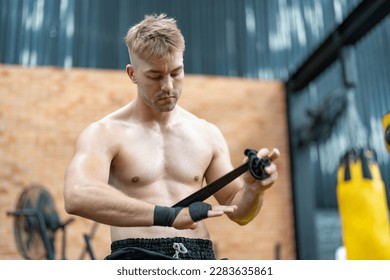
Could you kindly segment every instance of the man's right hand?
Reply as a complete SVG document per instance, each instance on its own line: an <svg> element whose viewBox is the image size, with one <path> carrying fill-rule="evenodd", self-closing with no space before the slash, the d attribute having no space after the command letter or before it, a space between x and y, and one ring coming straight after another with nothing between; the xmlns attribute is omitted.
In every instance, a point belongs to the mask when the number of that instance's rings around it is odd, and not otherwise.
<svg viewBox="0 0 390 280"><path fill-rule="evenodd" d="M178 214L173 223L172 226L173 227L177 229L196 229L198 224L196 222L200 220L194 221L191 217L190 210L191 204L190 207L183 208ZM237 208L237 206L233 205L230 206L226 205L214 205L216 206L212 206L210 210L208 210L206 219L207 218L218 217L228 213L233 213Z"/></svg>

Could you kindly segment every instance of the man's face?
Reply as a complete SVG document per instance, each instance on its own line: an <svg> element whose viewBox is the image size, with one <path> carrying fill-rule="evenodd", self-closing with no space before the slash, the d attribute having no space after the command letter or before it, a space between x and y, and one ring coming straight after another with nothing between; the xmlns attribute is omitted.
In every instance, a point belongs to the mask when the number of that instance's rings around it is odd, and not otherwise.
<svg viewBox="0 0 390 280"><path fill-rule="evenodd" d="M127 71L129 75L137 85L138 96L152 109L158 112L167 112L173 110L177 102L181 95L183 86L184 75L183 56L183 52L177 52L172 55L161 58L157 58L146 60L141 59L135 56L132 57L132 65L127 67Z"/></svg>

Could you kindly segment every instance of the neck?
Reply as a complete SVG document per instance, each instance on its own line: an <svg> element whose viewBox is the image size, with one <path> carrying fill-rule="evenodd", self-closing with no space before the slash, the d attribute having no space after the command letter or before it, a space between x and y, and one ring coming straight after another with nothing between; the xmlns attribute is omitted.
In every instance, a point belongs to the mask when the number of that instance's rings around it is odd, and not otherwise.
<svg viewBox="0 0 390 280"><path fill-rule="evenodd" d="M145 124L149 123L153 125L157 124L162 128L167 127L174 123L179 110L178 105L176 105L174 109L170 111L166 112L160 112L155 110L146 104L138 97L131 105L134 111L136 116L140 121L145 123Z"/></svg>

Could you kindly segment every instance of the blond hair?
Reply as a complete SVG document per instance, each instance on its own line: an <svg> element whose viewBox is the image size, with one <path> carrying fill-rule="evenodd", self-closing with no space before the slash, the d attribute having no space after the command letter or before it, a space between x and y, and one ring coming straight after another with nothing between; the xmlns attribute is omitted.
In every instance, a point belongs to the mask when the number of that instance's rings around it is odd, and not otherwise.
<svg viewBox="0 0 390 280"><path fill-rule="evenodd" d="M142 59L155 58L160 58L164 56L172 54L175 52L180 51L184 52L185 46L185 42L184 38L176 24L176 20L172 18L167 18L165 13L158 15L146 15L142 21L129 29L125 39L128 49L130 58L134 54Z"/></svg>

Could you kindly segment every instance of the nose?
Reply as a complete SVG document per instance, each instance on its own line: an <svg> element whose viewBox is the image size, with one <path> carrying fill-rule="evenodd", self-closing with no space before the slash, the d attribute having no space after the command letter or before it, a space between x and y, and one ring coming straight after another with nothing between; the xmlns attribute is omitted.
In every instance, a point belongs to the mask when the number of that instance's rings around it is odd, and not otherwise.
<svg viewBox="0 0 390 280"><path fill-rule="evenodd" d="M166 92L170 92L173 88L173 81L172 77L168 76L166 76L162 81L162 85L161 87L162 91Z"/></svg>

